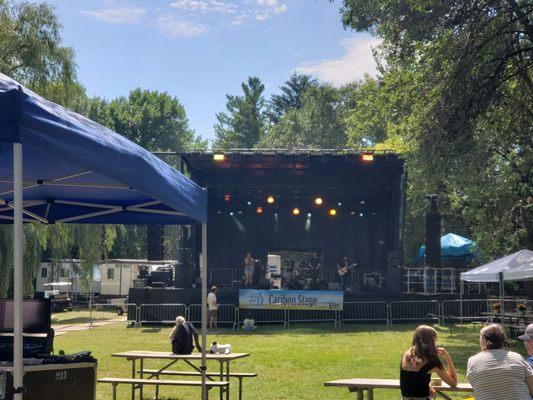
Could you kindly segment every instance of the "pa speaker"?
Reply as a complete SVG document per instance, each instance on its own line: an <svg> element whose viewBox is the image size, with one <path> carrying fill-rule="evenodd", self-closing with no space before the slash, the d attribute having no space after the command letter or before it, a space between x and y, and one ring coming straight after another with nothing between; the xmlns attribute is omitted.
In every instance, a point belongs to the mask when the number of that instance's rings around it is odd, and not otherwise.
<svg viewBox="0 0 533 400"><path fill-rule="evenodd" d="M403 269L398 266L389 266L387 269L387 277L386 279L388 292L392 294L397 294L401 293L403 281L402 277L402 273Z"/></svg>
<svg viewBox="0 0 533 400"><path fill-rule="evenodd" d="M431 211L426 214L426 264L430 267L440 267L441 263L441 247L440 243L441 229L441 217L440 213Z"/></svg>
<svg viewBox="0 0 533 400"><path fill-rule="evenodd" d="M192 288L193 281L192 270L192 265L185 263L179 263L174 266L174 288Z"/></svg>

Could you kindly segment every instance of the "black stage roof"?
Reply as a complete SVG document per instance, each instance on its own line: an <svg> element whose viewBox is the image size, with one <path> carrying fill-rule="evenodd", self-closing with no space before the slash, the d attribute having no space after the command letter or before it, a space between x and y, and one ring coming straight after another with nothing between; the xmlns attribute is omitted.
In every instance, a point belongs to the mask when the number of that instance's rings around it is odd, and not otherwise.
<svg viewBox="0 0 533 400"><path fill-rule="evenodd" d="M300 150L296 151L251 149L247 150L213 151L181 153L182 166L198 184L208 188L212 195L210 201L223 201L227 191L236 200L240 197L248 199L256 197L264 197L266 193L273 195L277 198L302 199L318 195L334 197L336 202L350 199L358 202L386 195L398 189L399 180L403 175L403 161L395 153L383 151L374 151L356 152L352 150Z"/></svg>

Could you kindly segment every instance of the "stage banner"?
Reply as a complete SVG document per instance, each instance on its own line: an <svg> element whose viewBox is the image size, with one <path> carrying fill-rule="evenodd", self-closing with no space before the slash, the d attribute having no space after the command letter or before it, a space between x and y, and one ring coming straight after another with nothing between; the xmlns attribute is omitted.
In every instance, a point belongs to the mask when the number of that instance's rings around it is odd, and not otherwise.
<svg viewBox="0 0 533 400"><path fill-rule="evenodd" d="M241 289L239 292L239 307L247 309L284 309L307 310L336 310L341 311L343 308L343 291L296 290L265 290Z"/></svg>

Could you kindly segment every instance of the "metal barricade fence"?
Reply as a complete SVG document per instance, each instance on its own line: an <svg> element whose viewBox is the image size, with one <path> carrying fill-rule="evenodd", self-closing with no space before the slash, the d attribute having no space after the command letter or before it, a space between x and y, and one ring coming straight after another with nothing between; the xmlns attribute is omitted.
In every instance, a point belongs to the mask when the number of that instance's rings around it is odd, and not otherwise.
<svg viewBox="0 0 533 400"><path fill-rule="evenodd" d="M290 308L287 312L287 327L290 328L291 323L300 322L326 322L333 321L336 328L338 325L340 311L334 310L290 310Z"/></svg>
<svg viewBox="0 0 533 400"><path fill-rule="evenodd" d="M256 324L259 323L275 324L280 323L287 327L287 309L256 309L238 308L238 321L239 327L245 319L253 319Z"/></svg>
<svg viewBox="0 0 533 400"><path fill-rule="evenodd" d="M224 324L231 325L234 330L238 323L238 315L237 307L232 304L219 304L218 311L217 320L219 324ZM201 316L202 304L192 304L187 307L187 320L194 324L201 324Z"/></svg>
<svg viewBox="0 0 533 400"><path fill-rule="evenodd" d="M442 302L441 311L442 312L441 319L444 325L446 320L472 321L478 320L479 321L487 319L486 315L482 314L489 312L489 304L487 299L465 299L463 300L445 300Z"/></svg>
<svg viewBox="0 0 533 400"><path fill-rule="evenodd" d="M350 322L363 321L367 322L378 321L382 321L389 325L389 321L388 304L384 301L377 301L375 302L348 302L343 304L343 309L340 313L340 322Z"/></svg>
<svg viewBox="0 0 533 400"><path fill-rule="evenodd" d="M440 303L436 300L431 300L427 301L394 301L390 302L390 321L391 325L394 321L415 320L422 321L435 320L439 321L441 316L440 309Z"/></svg>
<svg viewBox="0 0 533 400"><path fill-rule="evenodd" d="M88 308L89 320L89 327L91 328L103 325L107 325L112 323L127 322L135 324L137 319L137 308L136 304L125 303L123 304L116 304L97 303L91 304Z"/></svg>
<svg viewBox="0 0 533 400"><path fill-rule="evenodd" d="M143 304L139 307L138 318L139 323L152 323L175 324L175 318L180 315L186 316L187 308L185 304Z"/></svg>

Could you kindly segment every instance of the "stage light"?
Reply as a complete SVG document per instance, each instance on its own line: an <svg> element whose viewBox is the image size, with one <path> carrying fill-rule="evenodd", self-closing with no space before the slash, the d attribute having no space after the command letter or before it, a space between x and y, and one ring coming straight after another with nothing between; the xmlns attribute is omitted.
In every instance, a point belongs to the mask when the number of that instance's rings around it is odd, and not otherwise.
<svg viewBox="0 0 533 400"><path fill-rule="evenodd" d="M359 214L360 217L364 217L364 214L362 213Z"/></svg>
<svg viewBox="0 0 533 400"><path fill-rule="evenodd" d="M224 196L224 200L227 202L229 202L231 199L231 195L229 194L225 194Z"/></svg>
<svg viewBox="0 0 533 400"><path fill-rule="evenodd" d="M367 162L372 162L374 159L374 155L371 153L363 153L361 156L361 160Z"/></svg>
<svg viewBox="0 0 533 400"><path fill-rule="evenodd" d="M257 207L256 211L258 215L259 214L262 214L263 212L263 208L261 207Z"/></svg>
<svg viewBox="0 0 533 400"><path fill-rule="evenodd" d="M251 201L247 201L247 205L250 206L251 206L252 202Z"/></svg>
<svg viewBox="0 0 533 400"><path fill-rule="evenodd" d="M307 216L309 218L313 215L310 213L308 213Z"/></svg>
<svg viewBox="0 0 533 400"><path fill-rule="evenodd" d="M364 205L365 203L364 199L363 201L362 199L360 202L361 205Z"/></svg>
<svg viewBox="0 0 533 400"><path fill-rule="evenodd" d="M232 216L234 215L234 212L229 212L229 215Z"/></svg>
<svg viewBox="0 0 533 400"><path fill-rule="evenodd" d="M341 207L342 205L342 203L340 202L338 202L338 206Z"/></svg>
<svg viewBox="0 0 533 400"><path fill-rule="evenodd" d="M224 161L225 157L225 155L223 154L214 154L213 157L214 160L217 161Z"/></svg>
<svg viewBox="0 0 533 400"><path fill-rule="evenodd" d="M352 216L356 215L356 212L355 211L351 211L350 213Z"/></svg>
<svg viewBox="0 0 533 400"><path fill-rule="evenodd" d="M299 215L300 213L300 212L299 208L295 208L292 210L292 214L295 215Z"/></svg>
<svg viewBox="0 0 533 400"><path fill-rule="evenodd" d="M317 205L322 205L323 203L323 199L321 197L317 197L316 199L315 197L314 203Z"/></svg>
<svg viewBox="0 0 533 400"><path fill-rule="evenodd" d="M244 214L243 213L243 211L239 210L238 213L240 215Z"/></svg>
<svg viewBox="0 0 533 400"><path fill-rule="evenodd" d="M268 204L272 204L276 201L275 200L273 196L268 196L267 198L267 202Z"/></svg>
<svg viewBox="0 0 533 400"><path fill-rule="evenodd" d="M218 210L217 213L218 214L220 214L218 215L222 214L222 211Z"/></svg>
<svg viewBox="0 0 533 400"><path fill-rule="evenodd" d="M330 209L329 211L329 215L331 216L335 216L337 213L338 212L334 209Z"/></svg>

